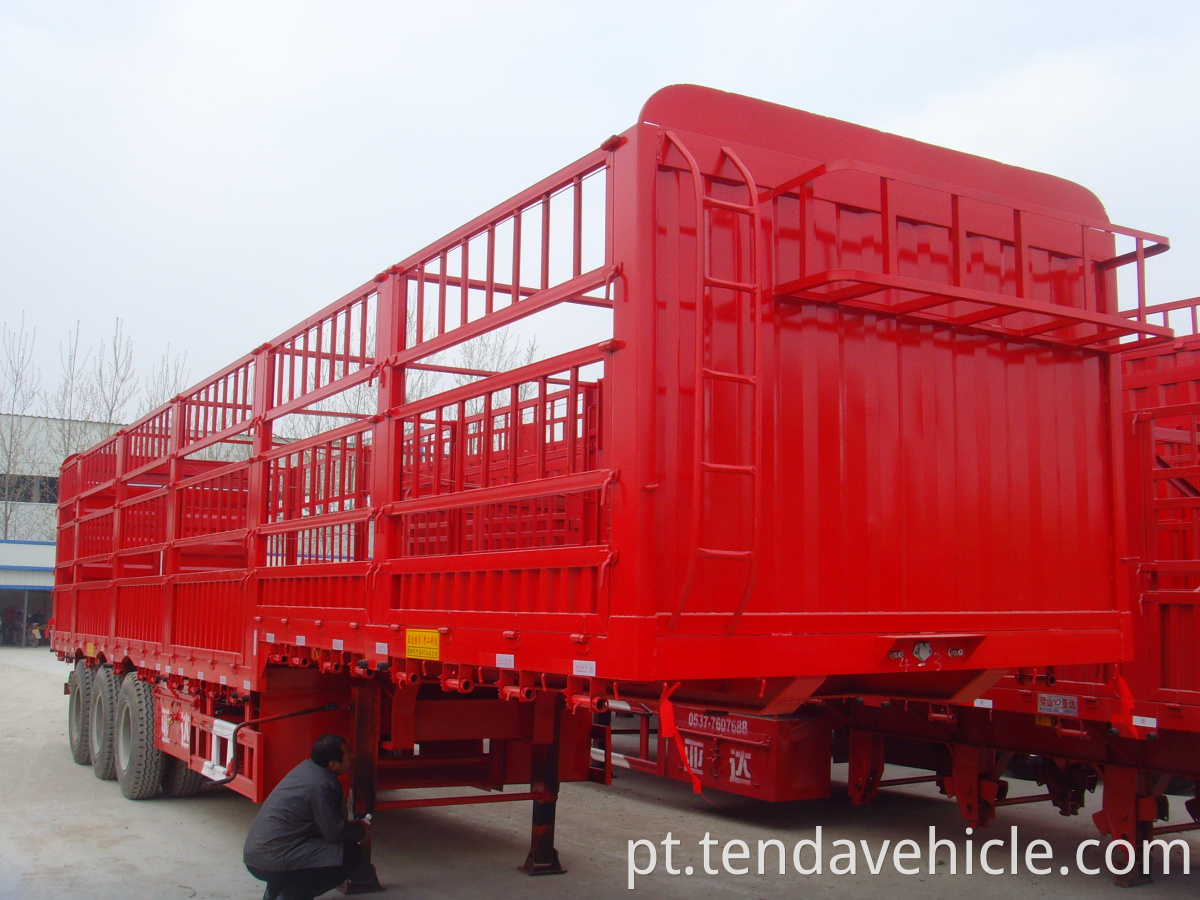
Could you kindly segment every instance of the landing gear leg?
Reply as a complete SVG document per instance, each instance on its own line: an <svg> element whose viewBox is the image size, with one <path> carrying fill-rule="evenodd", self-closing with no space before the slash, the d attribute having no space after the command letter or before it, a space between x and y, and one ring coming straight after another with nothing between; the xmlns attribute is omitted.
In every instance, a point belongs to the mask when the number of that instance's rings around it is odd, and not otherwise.
<svg viewBox="0 0 1200 900"><path fill-rule="evenodd" d="M1102 809L1093 815L1093 821L1100 832L1115 841L1125 841L1132 850L1129 872L1114 875L1114 881L1118 886L1129 887L1152 882L1152 877L1144 871L1144 844L1151 836L1154 819L1165 816L1165 796L1155 796L1149 785L1149 776L1131 767L1109 765L1103 769Z"/></svg>
<svg viewBox="0 0 1200 900"><path fill-rule="evenodd" d="M998 777L1007 762L998 758L996 752L962 744L953 744L951 748L952 766L950 775L942 779L942 789L947 796L956 799L962 816L974 827L985 827L995 817L995 803L1006 798L1008 783Z"/></svg>
<svg viewBox="0 0 1200 900"><path fill-rule="evenodd" d="M1095 790L1098 780L1097 776L1089 766L1042 757L1038 783L1046 786L1050 799L1062 816L1075 816L1084 806L1085 794Z"/></svg>
<svg viewBox="0 0 1200 900"><path fill-rule="evenodd" d="M355 728L353 747L354 759L353 783L354 815L358 817L374 812L376 791L376 773L379 748L379 724L381 708L380 690L373 684L365 684L353 688ZM381 892L383 890L371 859L370 837L362 843L363 860L342 889L347 895Z"/></svg>
<svg viewBox="0 0 1200 900"><path fill-rule="evenodd" d="M561 874L566 871L561 865L554 843L556 808L559 785L558 765L562 702L559 696L544 694L537 699L535 734L549 724L549 742L533 744L531 771L531 791L544 793L549 799L533 802L530 852L520 870L529 875Z"/></svg>
<svg viewBox="0 0 1200 900"><path fill-rule="evenodd" d="M849 733L849 751L848 792L853 805L864 805L876 796L884 769L884 741L882 736L861 729L851 729Z"/></svg>

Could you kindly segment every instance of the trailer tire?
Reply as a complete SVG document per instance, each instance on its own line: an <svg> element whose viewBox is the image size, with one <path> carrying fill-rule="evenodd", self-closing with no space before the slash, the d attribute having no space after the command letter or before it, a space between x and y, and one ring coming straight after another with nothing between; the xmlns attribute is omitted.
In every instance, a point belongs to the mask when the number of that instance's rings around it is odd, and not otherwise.
<svg viewBox="0 0 1200 900"><path fill-rule="evenodd" d="M91 761L89 728L90 716L91 689L94 673L81 659L75 666L68 679L69 700L68 705L68 737L73 760L80 765L89 765Z"/></svg>
<svg viewBox="0 0 1200 900"><path fill-rule="evenodd" d="M116 678L111 667L106 665L96 669L91 686L89 733L89 743L93 772L97 778L104 780L114 780L116 776L114 760L114 738L117 691Z"/></svg>
<svg viewBox="0 0 1200 900"><path fill-rule="evenodd" d="M120 689L116 706L114 741L114 761L117 780L125 797L132 800L150 799L159 793L163 778L164 754L155 745L155 709L153 688L149 683L139 680L135 673L126 676Z"/></svg>
<svg viewBox="0 0 1200 900"><path fill-rule="evenodd" d="M190 769L186 761L168 755L165 761L164 771L162 781L162 788L164 796L172 798L187 798L195 795L204 787L208 780L203 774Z"/></svg>

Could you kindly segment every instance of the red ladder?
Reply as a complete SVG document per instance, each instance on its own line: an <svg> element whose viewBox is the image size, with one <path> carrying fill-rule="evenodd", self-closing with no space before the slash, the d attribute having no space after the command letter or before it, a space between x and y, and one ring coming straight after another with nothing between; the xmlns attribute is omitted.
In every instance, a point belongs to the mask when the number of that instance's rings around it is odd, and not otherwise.
<svg viewBox="0 0 1200 900"><path fill-rule="evenodd" d="M747 568L745 588L726 629L732 634L747 605L756 581L760 524L759 475L761 469L762 407L760 400L762 291L759 277L760 263L758 249L761 228L757 185L747 168L729 146L720 148L720 161L728 160L738 172L748 194L748 203L741 204L711 196L708 181L690 152L673 132L664 132L663 154L672 144L686 161L695 186L698 266L697 264L693 435L692 519L689 545L691 551L677 606L667 627L674 630L687 603L702 559L742 560ZM749 547L717 547L705 545L704 497L707 483L713 476L740 476L750 480L750 538ZM753 411L750 440L734 442L740 448L749 443L750 459L720 463L707 457L705 448L714 425L707 402L709 385L722 382L748 387ZM710 271L709 214L714 209L749 218L750 228L748 262L752 280L742 281L719 278ZM716 369L712 362L712 290L730 290L739 300L736 312L739 331L747 321L752 334L750 354L737 353L738 369Z"/></svg>

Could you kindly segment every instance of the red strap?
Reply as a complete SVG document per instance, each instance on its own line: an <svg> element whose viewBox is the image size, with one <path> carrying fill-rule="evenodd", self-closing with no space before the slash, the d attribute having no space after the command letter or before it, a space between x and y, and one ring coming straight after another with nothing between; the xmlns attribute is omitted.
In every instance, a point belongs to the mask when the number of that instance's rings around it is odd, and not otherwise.
<svg viewBox="0 0 1200 900"><path fill-rule="evenodd" d="M677 728L674 710L670 697L679 686L678 682L668 688L665 682L660 702L659 712L660 722L660 730L663 737L673 739L683 766L691 778L694 793L701 794L701 783L688 761L683 742Z"/></svg>

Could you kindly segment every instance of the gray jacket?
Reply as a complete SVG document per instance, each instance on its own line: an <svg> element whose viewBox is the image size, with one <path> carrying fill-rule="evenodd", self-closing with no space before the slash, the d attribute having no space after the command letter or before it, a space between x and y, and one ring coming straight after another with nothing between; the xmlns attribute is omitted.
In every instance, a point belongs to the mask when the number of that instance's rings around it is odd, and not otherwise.
<svg viewBox="0 0 1200 900"><path fill-rule="evenodd" d="M282 779L261 807L251 827L244 845L244 862L248 866L270 872L341 865L344 860L343 842L362 840L364 829L360 822L346 822L341 784L336 776L328 769L307 760L298 765Z"/></svg>

